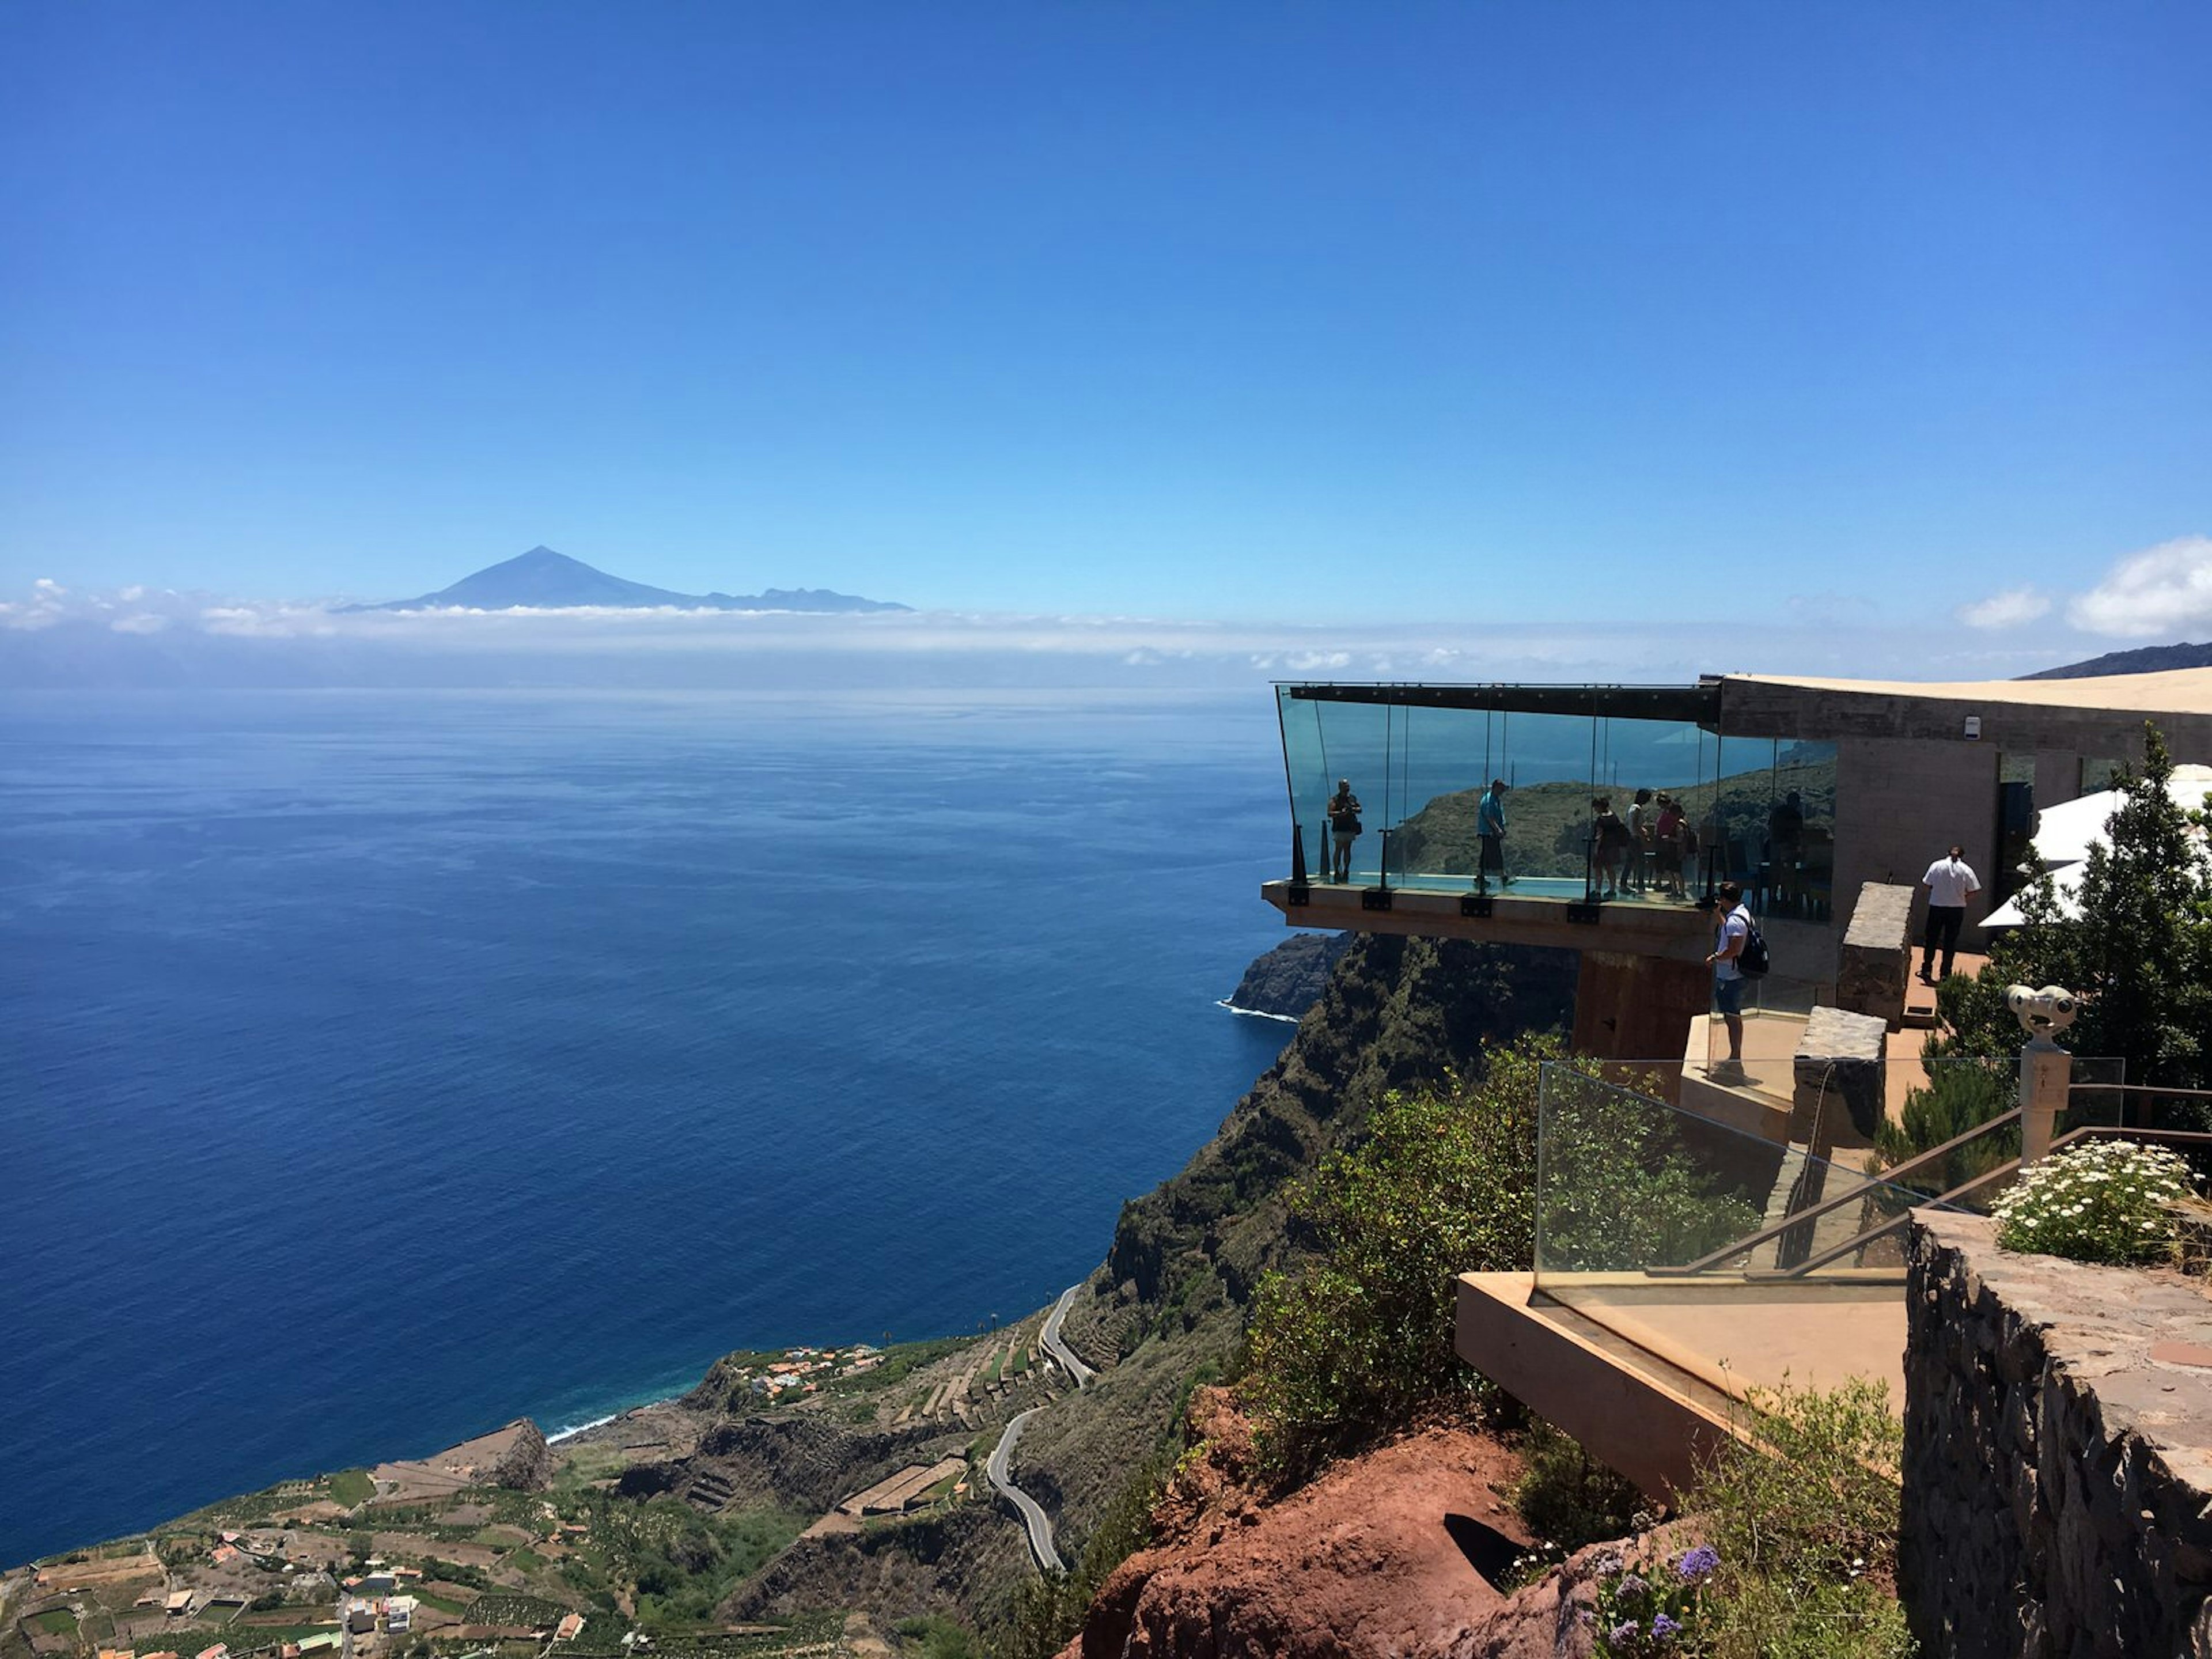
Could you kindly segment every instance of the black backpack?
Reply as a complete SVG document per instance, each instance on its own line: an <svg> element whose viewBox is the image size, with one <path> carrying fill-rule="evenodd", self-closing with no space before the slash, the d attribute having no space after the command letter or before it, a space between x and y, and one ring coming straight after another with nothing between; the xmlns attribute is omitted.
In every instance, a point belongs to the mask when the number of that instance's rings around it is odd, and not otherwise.
<svg viewBox="0 0 2212 1659"><path fill-rule="evenodd" d="M1747 935L1744 945L1735 962L1739 973L1747 977L1761 977L1771 971L1771 952L1755 922L1747 919Z"/></svg>

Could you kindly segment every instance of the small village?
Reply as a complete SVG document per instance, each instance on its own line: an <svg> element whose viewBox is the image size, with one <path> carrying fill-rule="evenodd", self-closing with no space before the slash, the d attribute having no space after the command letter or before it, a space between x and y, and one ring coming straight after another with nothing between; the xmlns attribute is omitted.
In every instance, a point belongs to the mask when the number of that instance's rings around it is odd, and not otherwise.
<svg viewBox="0 0 2212 1659"><path fill-rule="evenodd" d="M678 1491L652 1490L639 1502L617 1491L628 1469L691 1457L705 1419L676 1403L635 1409L552 1445L524 1420L425 1458L392 1461L227 1500L137 1537L0 1574L0 1659L626 1659L637 1653L792 1656L857 1651L837 1620L735 1626L641 1591L656 1540L690 1527L745 1534L763 1562L797 1538L862 1528L984 1495L980 1462L1017 1393L1022 1405L1053 1397L1037 1385L1057 1375L1038 1350L1039 1321L989 1336L881 1347L865 1343L732 1354L704 1386L726 1389L723 1412L770 1421L835 1411L847 1423L862 1417L930 1450L850 1492L821 1515L764 1517L710 1467L694 1471ZM966 1449L943 1450L942 1435L975 1433Z"/></svg>

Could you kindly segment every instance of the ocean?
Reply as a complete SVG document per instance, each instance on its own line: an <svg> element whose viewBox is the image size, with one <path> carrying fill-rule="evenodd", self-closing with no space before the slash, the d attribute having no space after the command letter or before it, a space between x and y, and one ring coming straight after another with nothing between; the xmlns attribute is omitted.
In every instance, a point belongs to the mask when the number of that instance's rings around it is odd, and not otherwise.
<svg viewBox="0 0 2212 1659"><path fill-rule="evenodd" d="M431 1450L524 1413L554 1432L684 1389L730 1348L960 1334L1039 1308L1103 1259L1121 1203L1179 1169L1278 1052L1291 1028L1218 1007L1249 959L1285 936L1255 889L1286 860L1287 817L1272 702L1263 690L1230 702L1036 697L333 692L9 697L0 707L0 1563L84 1545L281 1479Z"/></svg>

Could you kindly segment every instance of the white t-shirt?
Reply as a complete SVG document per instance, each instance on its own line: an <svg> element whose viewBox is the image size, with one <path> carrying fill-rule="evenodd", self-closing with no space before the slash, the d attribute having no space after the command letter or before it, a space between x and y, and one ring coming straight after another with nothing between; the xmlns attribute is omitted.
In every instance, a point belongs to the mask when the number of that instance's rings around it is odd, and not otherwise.
<svg viewBox="0 0 2212 1659"><path fill-rule="evenodd" d="M1972 870L1961 860L1948 858L1932 863L1923 879L1923 884L1929 888L1929 906L1940 908L1962 908L1968 896L1980 890L1980 885Z"/></svg>
<svg viewBox="0 0 2212 1659"><path fill-rule="evenodd" d="M1717 931L1714 971L1716 980L1724 981L1742 977L1737 963L1742 943L1747 943L1750 924L1748 908L1740 903L1723 918ZM1729 954L1731 940L1741 942L1735 954Z"/></svg>

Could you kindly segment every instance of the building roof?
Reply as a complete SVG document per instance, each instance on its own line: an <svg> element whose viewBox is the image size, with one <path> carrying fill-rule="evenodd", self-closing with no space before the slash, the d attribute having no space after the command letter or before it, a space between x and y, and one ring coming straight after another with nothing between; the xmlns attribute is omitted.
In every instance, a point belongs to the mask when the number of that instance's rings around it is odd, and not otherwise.
<svg viewBox="0 0 2212 1659"><path fill-rule="evenodd" d="M2170 713L2212 714L2212 667L2147 673L2051 679L1954 682L1878 681L1780 675L1732 674L1723 676L1723 684L1748 684L1839 692L2049 708L2129 711L2150 715Z"/></svg>

